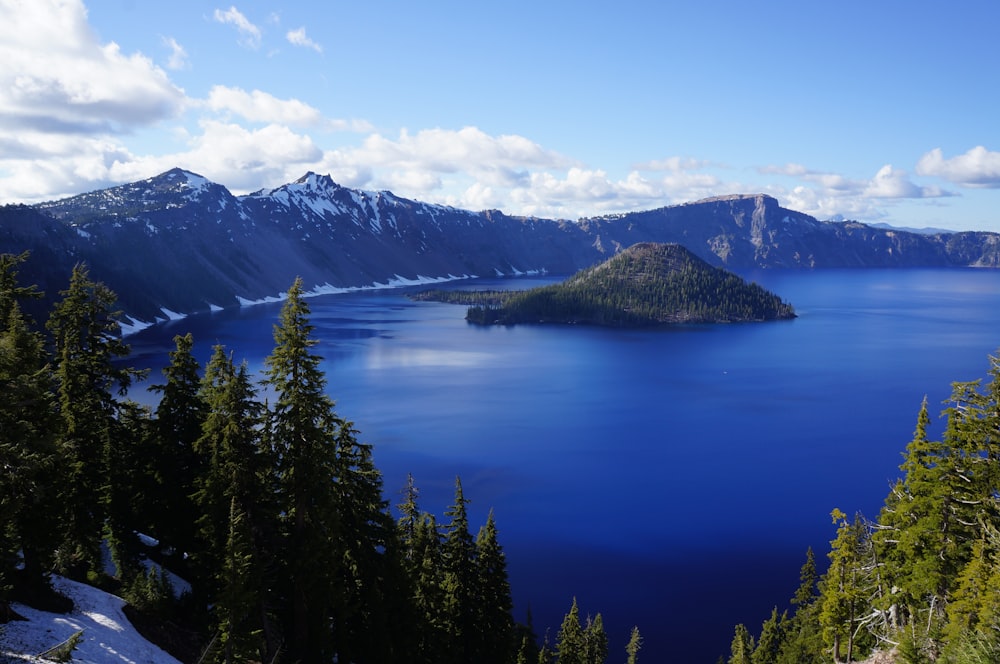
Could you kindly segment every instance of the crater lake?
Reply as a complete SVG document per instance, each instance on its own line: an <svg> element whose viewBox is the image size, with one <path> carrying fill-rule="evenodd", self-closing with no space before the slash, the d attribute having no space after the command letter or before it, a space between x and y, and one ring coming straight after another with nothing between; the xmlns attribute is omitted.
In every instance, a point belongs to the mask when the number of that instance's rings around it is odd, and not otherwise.
<svg viewBox="0 0 1000 664"><path fill-rule="evenodd" d="M474 535L493 508L505 553L519 622L531 611L535 631L552 641L575 596L583 615L601 613L611 644L610 662L622 661L629 632L637 624L644 638L640 662L714 662L728 651L735 623L745 623L755 634L774 606L786 609L810 545L823 568L835 529L828 515L834 507L876 517L913 433L921 401L927 397L937 437L951 381L982 379L1000 344L1000 271L967 269L765 271L745 275L793 304L799 317L791 321L633 330L562 326L477 327L466 323L464 306L407 300L404 290L375 290L309 298L317 345L339 415L353 422L382 472L386 497L394 506L410 472L420 490L420 507L440 517L453 500L455 477L461 476ZM235 308L164 323L130 336L132 366L153 369L146 385L160 382L174 334L194 333L196 358L204 365L214 344L223 344L258 372L273 346L272 332L281 304ZM530 287L559 280L551 277L452 282L444 288Z"/></svg>

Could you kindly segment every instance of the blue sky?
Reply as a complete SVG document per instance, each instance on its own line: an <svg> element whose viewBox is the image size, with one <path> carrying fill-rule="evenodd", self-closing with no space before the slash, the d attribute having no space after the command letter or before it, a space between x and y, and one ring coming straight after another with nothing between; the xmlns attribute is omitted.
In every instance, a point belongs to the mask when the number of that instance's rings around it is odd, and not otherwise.
<svg viewBox="0 0 1000 664"><path fill-rule="evenodd" d="M917 227L1000 230L1000 5L993 0L844 2L628 1L609 3L506 0L502 3L432 2L238 2L107 0L0 0L0 202L36 202L144 178L178 166L203 174L238 194L293 181L308 171L327 173L346 187L390 190L401 196L473 209L499 208L509 213L570 219L680 203L730 193L770 193L784 205L826 219L839 217Z"/></svg>

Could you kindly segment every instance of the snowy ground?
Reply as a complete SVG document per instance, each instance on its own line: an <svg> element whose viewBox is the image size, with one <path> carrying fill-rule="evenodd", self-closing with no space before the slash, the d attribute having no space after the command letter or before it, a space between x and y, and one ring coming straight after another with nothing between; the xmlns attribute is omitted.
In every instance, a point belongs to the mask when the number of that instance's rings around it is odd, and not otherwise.
<svg viewBox="0 0 1000 664"><path fill-rule="evenodd" d="M48 662L37 655L67 640L76 632L83 630L83 640L77 645L72 661L83 664L179 664L178 660L144 639L136 632L122 611L125 602L120 598L95 588L60 577L53 577L54 588L74 601L75 608L71 614L58 614L42 612L21 604L13 604L14 611L29 620L11 622L0 626L0 661Z"/></svg>

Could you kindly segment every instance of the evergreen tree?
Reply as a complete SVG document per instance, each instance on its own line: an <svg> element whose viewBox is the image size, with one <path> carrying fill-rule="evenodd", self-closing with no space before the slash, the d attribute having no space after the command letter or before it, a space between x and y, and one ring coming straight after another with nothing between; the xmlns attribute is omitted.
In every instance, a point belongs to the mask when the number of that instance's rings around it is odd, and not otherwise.
<svg viewBox="0 0 1000 664"><path fill-rule="evenodd" d="M270 433L278 461L278 485L285 549L281 555L286 586L289 590L287 624L291 658L327 660L335 656L334 616L345 599L345 588L337 581L341 575L341 555L333 546L340 537L340 511L334 487L339 468L336 438L343 421L335 414L333 401L325 393L326 381L320 367L321 358L310 350L318 343L312 338L313 326L308 322L309 309L304 300L301 279L296 279L289 291L274 332L275 348L266 361L266 384L274 393L270 416Z"/></svg>
<svg viewBox="0 0 1000 664"><path fill-rule="evenodd" d="M336 607L337 643L338 657L345 661L393 661L410 654L403 648L405 641L397 637L397 625L401 618L408 617L402 548L396 535L396 528L383 496L381 475L373 463L371 446L358 441L358 433L351 422L343 421L335 440L338 457L337 480L334 485L340 516L339 538L329 544L341 554L341 579L345 599Z"/></svg>
<svg viewBox="0 0 1000 664"><path fill-rule="evenodd" d="M281 556L285 585L288 589L286 618L291 656L312 659L369 659L396 649L388 631L376 642L364 626L394 621L388 614L402 609L387 590L403 587L397 576L402 563L391 518L381 495L381 477L371 461L370 446L359 444L353 426L335 414L334 403L326 393L326 380L320 368L321 357L310 351L315 344L300 278L290 288L274 333L275 349L266 360L266 384L275 394L269 417L269 435L277 455L278 487L284 546Z"/></svg>
<svg viewBox="0 0 1000 664"><path fill-rule="evenodd" d="M566 614L557 635L555 650L559 664L587 664L585 636L579 618L579 610L575 596L570 611Z"/></svg>
<svg viewBox="0 0 1000 664"><path fill-rule="evenodd" d="M262 642L256 609L261 605L258 559L253 541L254 537L246 514L240 511L237 499L233 496L230 502L229 530L220 566L220 590L214 605L218 628L219 656L217 660L228 664L266 657L266 648L261 648Z"/></svg>
<svg viewBox="0 0 1000 664"><path fill-rule="evenodd" d="M498 540L494 514L491 509L486 524L480 530L476 540L476 561L479 586L477 631L481 636L477 651L481 654L477 661L487 664L509 664L512 654L514 627L512 615L513 604L507 572L506 559Z"/></svg>
<svg viewBox="0 0 1000 664"><path fill-rule="evenodd" d="M592 621L588 616L586 627L584 629L584 661L588 664L605 664L608 654L608 640L604 629L602 616L599 612Z"/></svg>
<svg viewBox="0 0 1000 664"><path fill-rule="evenodd" d="M811 547L806 551L806 559L800 570L800 584L791 600L791 604L795 607L795 612L784 628L783 641L780 647L777 661L781 664L816 664L825 663L827 659L823 652L824 645L819 623L820 602L818 592L818 574L813 551Z"/></svg>
<svg viewBox="0 0 1000 664"><path fill-rule="evenodd" d="M155 479L155 484L147 493L155 494L155 500L151 500L150 516L152 533L161 541L178 552L178 560L195 549L196 528L190 516L195 508L192 497L196 489L194 481L202 472L201 460L195 449L195 443L201 436L203 423L207 415L206 405L200 395L201 383L199 365L192 353L194 337L190 334L174 336L175 350L169 352L170 364L163 369L165 383L151 386L151 390L160 394L152 430L153 438L149 456L151 474Z"/></svg>
<svg viewBox="0 0 1000 664"><path fill-rule="evenodd" d="M55 447L57 424L55 417L55 384L41 333L31 330L31 320L21 312L20 301L26 298L38 298L41 294L33 287L19 287L16 266L28 258L26 253L19 256L0 254L0 608L3 603L18 565L29 585L45 584L59 530L56 519L58 484L57 459Z"/></svg>
<svg viewBox="0 0 1000 664"><path fill-rule="evenodd" d="M204 458L204 471L196 481L195 501L201 514L198 524L202 544L196 559L214 610L221 648L217 654L223 661L233 662L252 651L262 658L273 655L279 647L277 629L272 623L272 598L267 589L275 584L271 570L275 554L277 508L273 499L273 458L262 440L262 406L258 401L245 363L237 368L221 346L216 346L202 382L201 395L208 407L208 413L194 449Z"/></svg>
<svg viewBox="0 0 1000 664"><path fill-rule="evenodd" d="M145 490L149 483L146 471L147 442L150 436L150 410L131 400L120 401L117 407L118 415L112 423L112 435L106 437L102 463L106 471L103 490L103 504L106 517L105 534L112 560L117 569L119 578L126 583L133 581L136 575L145 575L141 563L141 554L138 533L144 526L143 515L148 511L149 503L146 499Z"/></svg>
<svg viewBox="0 0 1000 664"><path fill-rule="evenodd" d="M446 528L444 541L442 547L444 606L444 620L445 630L452 649L451 657L460 664L475 662L479 638L476 618L477 608L478 579L476 565L476 546L470 531L466 506L469 501L465 499L460 478L456 477L455 490L455 502L444 514L451 519Z"/></svg>
<svg viewBox="0 0 1000 664"><path fill-rule="evenodd" d="M726 664L752 664L752 654L754 650L754 641L745 625L739 623L735 629L731 647L730 656Z"/></svg>
<svg viewBox="0 0 1000 664"><path fill-rule="evenodd" d="M773 607L771 617L763 623L760 635L751 658L752 664L777 664L780 651L784 638L784 631L787 619L787 614L778 615L777 607Z"/></svg>
<svg viewBox="0 0 1000 664"><path fill-rule="evenodd" d="M626 646L627 659L626 664L637 664L638 660L638 652L640 651L642 644L642 638L637 626L632 629L629 641Z"/></svg>
<svg viewBox="0 0 1000 664"><path fill-rule="evenodd" d="M409 602L410 620L403 625L409 628L404 633L397 629L400 638L410 645L410 660L416 664L435 664L447 649L445 644L443 578L440 536L433 515L421 511L418 504L419 491L414 482L412 475L408 475L407 484L403 489L404 501L397 506L401 516L397 523L402 568Z"/></svg>
<svg viewBox="0 0 1000 664"><path fill-rule="evenodd" d="M77 265L73 271L68 289L61 292L63 299L56 304L47 325L54 338L55 361L61 423L59 451L64 460L65 473L61 480L60 503L65 510L62 519L63 542L58 552L58 563L61 570L81 578L86 572L101 570L100 544L106 515L104 500L106 494L108 471L105 461L106 450L110 449L118 408L114 394L124 394L138 372L116 367L115 361L128 355L128 346L122 341L113 292L101 283L92 281L85 266Z"/></svg>
<svg viewBox="0 0 1000 664"><path fill-rule="evenodd" d="M851 522L838 508L830 514L838 525L837 536L833 543L829 556L831 563L822 585L820 623L823 628L825 641L832 650L834 662L841 662L841 653L845 654L848 662L853 661L857 623L867 611L869 591L867 580L869 560L866 553L869 543L865 521L857 514Z"/></svg>
<svg viewBox="0 0 1000 664"><path fill-rule="evenodd" d="M449 624L444 583L444 568L441 538L435 518L428 514L417 526L415 547L414 598L419 628L417 652L420 656L420 661L435 663L441 661L442 653L447 652L449 647L448 634Z"/></svg>

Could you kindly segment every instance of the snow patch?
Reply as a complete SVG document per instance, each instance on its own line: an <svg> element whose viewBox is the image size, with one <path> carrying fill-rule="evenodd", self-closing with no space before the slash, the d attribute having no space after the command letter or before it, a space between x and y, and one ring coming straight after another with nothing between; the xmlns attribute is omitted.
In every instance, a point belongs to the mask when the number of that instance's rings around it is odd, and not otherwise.
<svg viewBox="0 0 1000 664"><path fill-rule="evenodd" d="M224 311L223 307L210 303L209 302L209 306L210 312L215 313L215 312Z"/></svg>
<svg viewBox="0 0 1000 664"><path fill-rule="evenodd" d="M15 602L12 607L27 621L12 621L4 626L0 655L11 660L42 663L48 661L34 656L67 640L75 633L82 631L82 641L78 644L72 661L85 663L114 662L125 664L180 664L177 660L139 635L128 620L122 609L125 603L121 598L78 582L55 576L52 585L59 592L73 600L74 608L70 614L55 614L37 610Z"/></svg>
<svg viewBox="0 0 1000 664"><path fill-rule="evenodd" d="M443 277L426 277L418 274L414 280L397 275L385 282L374 282L370 285L364 286L339 287L326 283L303 292L303 297L312 297L323 295L341 294L373 290L381 290L401 287L442 283L451 281L477 278L477 275L467 275L457 276L450 274ZM283 292L276 296L268 296L252 300L240 296L236 297L241 307L280 302L284 301L287 297L287 293Z"/></svg>
<svg viewBox="0 0 1000 664"><path fill-rule="evenodd" d="M124 316L127 322L119 322L121 330L123 336L134 334L153 325L153 323L139 320L127 315Z"/></svg>
<svg viewBox="0 0 1000 664"><path fill-rule="evenodd" d="M174 312L164 307L160 307L160 312L161 310L168 319L173 321L180 320L186 318L186 314L182 314Z"/></svg>

